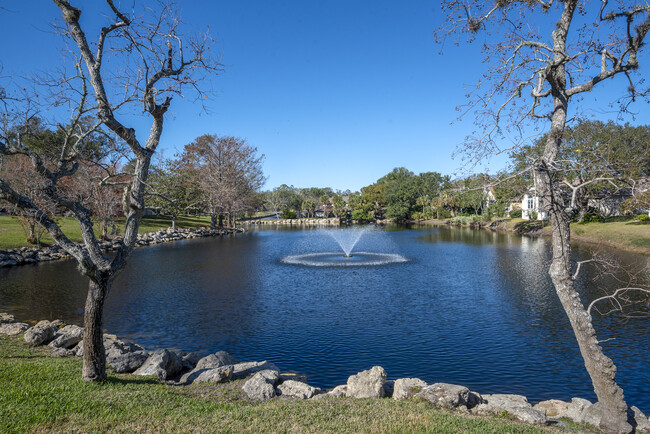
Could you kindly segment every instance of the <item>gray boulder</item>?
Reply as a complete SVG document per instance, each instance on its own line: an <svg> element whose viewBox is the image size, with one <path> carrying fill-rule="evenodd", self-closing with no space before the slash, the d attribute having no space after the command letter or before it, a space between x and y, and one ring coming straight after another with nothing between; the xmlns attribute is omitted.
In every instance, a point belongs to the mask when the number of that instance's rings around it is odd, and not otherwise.
<svg viewBox="0 0 650 434"><path fill-rule="evenodd" d="M184 374L181 378L179 382L185 384L190 384L204 372L210 369L237 364L237 360L233 358L230 354L224 351L220 351L214 354L211 354L198 360L195 367L191 371Z"/></svg>
<svg viewBox="0 0 650 434"><path fill-rule="evenodd" d="M0 324L0 334L4 334L8 336L17 336L29 329L31 325L24 323L19 323L13 322L15 323L8 323Z"/></svg>
<svg viewBox="0 0 650 434"><path fill-rule="evenodd" d="M307 399L311 398L319 392L320 392L320 389L312 387L305 383L293 380L287 380L282 383L276 387L276 391L277 395L283 398L288 399Z"/></svg>
<svg viewBox="0 0 650 434"><path fill-rule="evenodd" d="M313 400L318 400L328 398L338 398L347 396L347 385L340 385L329 391L325 393L316 395L311 398Z"/></svg>
<svg viewBox="0 0 650 434"><path fill-rule="evenodd" d="M552 399L552 400L543 401L533 406L533 408L545 412L547 418L561 418L566 416L569 407L569 403L559 400Z"/></svg>
<svg viewBox="0 0 650 434"><path fill-rule="evenodd" d="M414 396L423 398L437 406L449 409L455 409L459 407L465 407L467 409L470 395L470 391L467 387L445 383L436 383L425 387L418 393Z"/></svg>
<svg viewBox="0 0 650 434"><path fill-rule="evenodd" d="M13 323L15 322L15 316L12 314L2 312L1 314L0 312L0 324Z"/></svg>
<svg viewBox="0 0 650 434"><path fill-rule="evenodd" d="M226 351L220 351L209 355L198 360L196 364L195 369L209 369L227 365L234 365L239 362Z"/></svg>
<svg viewBox="0 0 650 434"><path fill-rule="evenodd" d="M126 354L135 352L139 352L146 353L146 350L141 346L135 343L126 341L119 339L116 335L108 334L104 334L103 340L105 351L107 358L114 358Z"/></svg>
<svg viewBox="0 0 650 434"><path fill-rule="evenodd" d="M51 355L57 357L70 357L75 355L75 352L72 350L60 347L53 348Z"/></svg>
<svg viewBox="0 0 650 434"><path fill-rule="evenodd" d="M410 398L416 394L422 391L428 384L422 380L417 378L403 378L395 381L393 393L392 398L396 400L401 400Z"/></svg>
<svg viewBox="0 0 650 434"><path fill-rule="evenodd" d="M82 358L83 356L83 342L79 342L76 346L72 348L75 357Z"/></svg>
<svg viewBox="0 0 650 434"><path fill-rule="evenodd" d="M37 324L29 329L25 332L24 337L25 342L33 346L37 346L46 344L50 342L54 338L55 334L58 329L55 327L53 327L49 321L42 321Z"/></svg>
<svg viewBox="0 0 650 434"><path fill-rule="evenodd" d="M158 376L159 379L166 380L179 373L182 368L182 362L178 356L178 355L166 349L162 349L155 352L145 361L143 365L134 372L134 375L150 376L153 375Z"/></svg>
<svg viewBox="0 0 650 434"><path fill-rule="evenodd" d="M386 380L386 371L380 366L373 366L370 370L362 371L355 375L349 377L347 384L347 395L351 397L360 398L380 398L385 395L384 384Z"/></svg>
<svg viewBox="0 0 650 434"><path fill-rule="evenodd" d="M585 418L584 413L586 409L593 405L591 402L585 399L579 398L572 398L571 404L569 403L565 416L570 419L577 423L581 423L585 422Z"/></svg>
<svg viewBox="0 0 650 434"><path fill-rule="evenodd" d="M242 388L243 392L251 399L261 401L265 401L276 396L276 392L274 385L280 378L277 371L267 370L259 371L246 381Z"/></svg>
<svg viewBox="0 0 650 434"><path fill-rule="evenodd" d="M59 319L57 319L55 320L49 321L49 322L52 327L56 327L57 329L62 327L65 326L65 322Z"/></svg>
<svg viewBox="0 0 650 434"><path fill-rule="evenodd" d="M249 362L237 363L233 365L233 372L232 379L242 379L247 377L257 372L265 370L269 370L276 371L279 373L279 369L273 363L266 361L260 362Z"/></svg>
<svg viewBox="0 0 650 434"><path fill-rule="evenodd" d="M75 325L66 325L66 326L58 330L53 339L48 345L53 348L71 348L81 341L83 337L83 328Z"/></svg>
<svg viewBox="0 0 650 434"><path fill-rule="evenodd" d="M183 370L187 370L187 371L191 370L195 368L198 362L202 357L200 352L192 352L188 353L181 353L181 357L183 368Z"/></svg>
<svg viewBox="0 0 650 434"><path fill-rule="evenodd" d="M143 351L137 351L128 353L107 356L107 362L113 369L117 373L130 373L135 371L142 366L149 356L147 352Z"/></svg>
<svg viewBox="0 0 650 434"><path fill-rule="evenodd" d="M543 424L547 421L544 409L533 409L524 396L508 394L495 394L491 395L482 395L483 402L472 409L471 413L480 415L487 414L498 414L504 412L509 414L519 421L530 424Z"/></svg>
<svg viewBox="0 0 650 434"><path fill-rule="evenodd" d="M604 413L602 404L599 402L597 402L592 405L586 407L582 413L583 422L590 424L596 427L600 427L603 417L603 413Z"/></svg>
<svg viewBox="0 0 650 434"><path fill-rule="evenodd" d="M212 383L217 383L227 381L231 379L233 374L233 365L227 365L225 366L221 366L216 368L201 370L200 374L192 381L195 383L203 383L207 382Z"/></svg>

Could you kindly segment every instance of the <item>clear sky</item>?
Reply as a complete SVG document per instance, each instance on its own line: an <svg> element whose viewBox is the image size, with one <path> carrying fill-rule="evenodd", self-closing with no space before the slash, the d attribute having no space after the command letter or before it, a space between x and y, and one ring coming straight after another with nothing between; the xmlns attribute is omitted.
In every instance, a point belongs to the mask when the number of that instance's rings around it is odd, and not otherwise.
<svg viewBox="0 0 650 434"><path fill-rule="evenodd" d="M189 101L174 101L160 144L168 157L201 134L235 135L244 138L266 156L264 167L268 190L285 183L301 187L316 186L356 190L375 181L395 167L403 166L415 172L435 171L447 174L457 173L463 162L451 158L454 150L472 129L471 117L460 123L449 124L458 116L454 108L464 102L466 87L475 84L484 68L478 46L446 46L442 55L432 33L442 20L439 2L416 0L398 2L389 0L357 1L179 0L183 20L198 32L209 28L223 56L224 72L214 80L215 98L208 103L209 113L202 113ZM1 59L4 77L26 75L55 66L60 60L57 38L48 32L48 23L60 15L57 7L49 0L15 1L0 10ZM89 4L82 17L89 20L98 1L72 1L73 5ZM498 158L489 166L492 170L502 167L505 159ZM609 117L597 108L600 118Z"/></svg>

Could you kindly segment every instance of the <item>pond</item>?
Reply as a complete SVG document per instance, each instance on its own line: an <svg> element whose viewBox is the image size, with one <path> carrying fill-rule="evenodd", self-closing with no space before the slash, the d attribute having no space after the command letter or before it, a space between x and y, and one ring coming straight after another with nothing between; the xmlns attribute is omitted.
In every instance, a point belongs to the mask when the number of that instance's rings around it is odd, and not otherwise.
<svg viewBox="0 0 650 434"><path fill-rule="evenodd" d="M105 308L105 330L134 340L148 348L175 348L206 353L224 349L242 360L271 360L283 370L306 372L312 385L329 388L346 382L348 376L376 365L384 366L390 378L418 377L428 382L446 382L465 385L481 393L513 393L526 395L532 402L548 399L595 398L567 319L547 275L550 247L548 240L524 238L510 234L445 227L389 227L367 230L353 248L351 258L377 255L402 259L377 264L351 263L346 266L315 266L285 259L327 253L325 260L337 262L342 252L334 238L321 229L255 229L234 237L180 241L135 250L127 267L115 283ZM0 269L0 310L14 313L21 319L60 319L81 323L87 283L71 260ZM618 365L618 379L629 403L650 414L650 373L646 350L650 344L650 318L627 320L617 315L595 316L594 323L606 353ZM587 273L579 283L582 298L589 302L603 293L591 283L592 274ZM626 264L647 267L649 258L619 252L616 256ZM589 247L579 246L575 250L576 258L586 258L591 252Z"/></svg>

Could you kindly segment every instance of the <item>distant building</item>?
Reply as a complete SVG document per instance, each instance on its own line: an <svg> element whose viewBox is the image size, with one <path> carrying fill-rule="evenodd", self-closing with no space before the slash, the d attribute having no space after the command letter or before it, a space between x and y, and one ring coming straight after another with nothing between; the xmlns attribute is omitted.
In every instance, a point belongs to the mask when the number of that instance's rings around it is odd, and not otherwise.
<svg viewBox="0 0 650 434"><path fill-rule="evenodd" d="M521 202L522 218L530 220L536 219L537 220L548 220L548 216L542 205L542 200L537 194L535 187L531 187L527 193L523 197Z"/></svg>

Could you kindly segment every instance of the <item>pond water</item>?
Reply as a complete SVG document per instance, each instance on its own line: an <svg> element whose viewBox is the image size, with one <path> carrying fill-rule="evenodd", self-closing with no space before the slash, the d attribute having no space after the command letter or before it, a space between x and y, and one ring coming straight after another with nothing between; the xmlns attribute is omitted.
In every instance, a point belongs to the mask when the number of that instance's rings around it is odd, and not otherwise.
<svg viewBox="0 0 650 434"><path fill-rule="evenodd" d="M271 360L283 370L296 370L307 374L311 385L327 388L346 383L348 376L376 365L384 366L389 378L418 377L428 382L446 382L465 385L481 393L513 393L526 395L532 402L554 398L567 400L575 396L596 400L575 341L548 276L549 241L506 234L445 227L387 227L366 231L352 251L351 261L357 252L400 257L404 259L376 265L316 266L289 261L285 258L329 252L325 260L336 262L340 249L333 237L318 229L254 229L234 237L182 241L135 250L127 267L115 283L105 308L105 330L134 340L148 348L178 348L183 350L210 352L226 350L241 360ZM59 261L0 270L0 310L14 313L21 319L60 319L81 323L87 283L78 273L74 261ZM616 315L602 316L593 315L600 339L606 352L618 366L618 379L629 403L650 414L650 363L648 357L650 318L627 320ZM582 299L589 302L603 293L590 282L594 273L586 273L580 283ZM648 257L617 253L623 263L648 267ZM578 246L575 250L576 259L590 255L589 247Z"/></svg>

